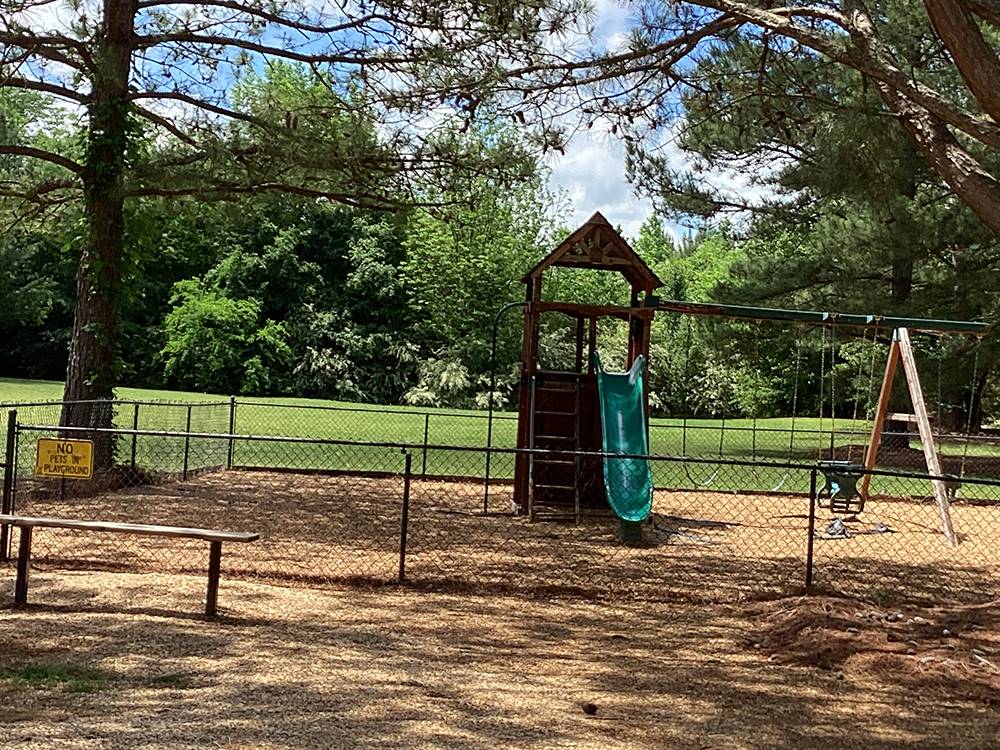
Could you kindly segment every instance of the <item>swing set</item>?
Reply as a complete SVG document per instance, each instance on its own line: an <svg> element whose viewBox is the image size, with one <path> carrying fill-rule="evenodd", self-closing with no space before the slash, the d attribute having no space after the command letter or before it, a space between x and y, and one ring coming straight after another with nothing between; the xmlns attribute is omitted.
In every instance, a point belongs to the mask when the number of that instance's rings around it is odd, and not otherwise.
<svg viewBox="0 0 1000 750"><path fill-rule="evenodd" d="M990 330L986 324L977 322L888 317L652 300L656 309L680 313L686 316L705 316L754 321L787 321L821 328L819 418L817 464L825 480L817 492L816 502L833 513L848 516L862 512L869 496L871 477L888 423L907 424L906 440L911 425L915 424L943 531L950 544L959 543L951 521L949 506L965 475L971 435L980 343L976 345L960 468L957 475L944 473L920 380L910 332L914 330L939 336L950 333L975 336L979 342ZM855 444L849 439L844 460L837 457L837 331L842 328L860 330L860 346L849 436L855 437L861 404L865 402L863 420L872 427L859 464L854 461ZM794 462L803 346L801 336L796 343L791 415L786 460ZM792 473L787 470L772 486L762 481L757 464L759 402L754 390L750 452L755 483L770 492L780 491ZM889 411L896 376L901 364L913 413ZM889 333L889 351L877 400L874 396L875 373L880 331ZM697 479L684 460L685 476L695 487L709 487L722 469L718 466L707 479ZM683 457L688 457L689 408L685 390L681 445ZM689 317L687 324L683 383L689 383L692 323ZM728 421L723 397L718 449L719 458L723 456ZM938 423L943 405L941 397L942 359L938 357ZM755 366L759 364L759 335L755 337ZM828 414L830 422L829 433L823 427ZM823 438L829 434L829 445L824 447ZM866 364L868 386L864 388Z"/></svg>

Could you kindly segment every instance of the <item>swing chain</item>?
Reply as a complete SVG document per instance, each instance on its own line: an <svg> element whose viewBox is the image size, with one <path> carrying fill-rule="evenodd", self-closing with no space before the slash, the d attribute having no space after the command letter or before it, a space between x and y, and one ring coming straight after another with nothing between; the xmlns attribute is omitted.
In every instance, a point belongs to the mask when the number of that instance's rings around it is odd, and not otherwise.
<svg viewBox="0 0 1000 750"><path fill-rule="evenodd" d="M977 385L980 352L982 343L982 339L978 339L975 349L972 376L970 387L963 454L960 466L959 478L960 482L965 475L967 461L969 448L972 436L972 427Z"/></svg>

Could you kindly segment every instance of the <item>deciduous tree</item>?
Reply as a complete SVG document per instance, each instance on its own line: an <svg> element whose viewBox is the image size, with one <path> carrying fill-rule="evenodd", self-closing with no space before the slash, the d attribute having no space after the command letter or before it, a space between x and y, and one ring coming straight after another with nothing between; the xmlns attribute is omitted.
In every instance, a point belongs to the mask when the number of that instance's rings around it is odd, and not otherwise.
<svg viewBox="0 0 1000 750"><path fill-rule="evenodd" d="M4 192L40 207L77 198L84 206L76 305L65 390L67 402L112 396L127 202L145 196L233 199L246 194L281 191L358 206L387 208L424 203L420 185L440 180L448 189L460 186L469 174L518 175L520 164L507 153L462 150L465 140L448 134L457 105L468 123L478 117L476 97L462 89L463 71L495 69L498 60L523 59L540 48L539 36L562 26L580 9L575 1L546 3L414 2L410 0L349 4L308 0L102 0L98 3L43 0L3 0L0 6L0 87L46 94L84 112L81 148L66 150L7 140L0 143L0 155L42 161L59 173L50 178L5 186ZM265 68L285 78L261 100L236 84L253 80ZM62 416L65 425L91 425L109 412L68 403Z"/></svg>

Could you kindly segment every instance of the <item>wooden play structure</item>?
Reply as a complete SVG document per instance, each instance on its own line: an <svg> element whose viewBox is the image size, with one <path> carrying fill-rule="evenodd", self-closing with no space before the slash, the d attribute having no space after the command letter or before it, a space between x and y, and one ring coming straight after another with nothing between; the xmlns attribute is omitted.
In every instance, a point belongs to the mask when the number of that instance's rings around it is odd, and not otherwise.
<svg viewBox="0 0 1000 750"><path fill-rule="evenodd" d="M602 446L595 361L598 320L613 317L628 323L628 347L623 369L628 370L639 356L648 357L650 331L654 310L643 304L640 294L649 295L664 284L603 216L597 212L524 276L525 293L518 414L517 447L569 451L601 452ZM514 503L534 521L539 514L573 516L577 521L585 510L608 508L601 459L567 455L537 457L518 453L515 466ZM543 278L547 270L560 267L621 273L631 288L629 305L595 305L542 300ZM539 328L541 316L549 314L567 315L575 321L575 360L571 370L541 369L539 362Z"/></svg>
<svg viewBox="0 0 1000 750"><path fill-rule="evenodd" d="M826 460L821 449L815 465L826 481L813 499L819 506L846 517L863 511L883 434L892 422L916 426L944 535L952 546L959 540L951 523L949 494L961 478L944 476L917 370L909 331L985 336L990 327L982 322L924 319L743 306L658 299L654 294L664 283L599 212L595 214L525 275L525 301L502 306L496 320L508 309L523 307L517 435L513 495L515 509L530 520L568 518L579 522L583 513L613 509L623 523L638 523L620 510L620 501L638 493L647 495L646 515L652 503L652 477L648 459L648 380L644 372L649 349L652 322L655 312L746 321L776 321L824 330L823 348L829 340L831 367L834 360L837 329L853 329L862 342L870 332L872 343L891 331L891 341L869 441L861 464L837 460L833 428ZM629 303L599 305L542 298L545 272L559 268L617 272L629 283ZM542 366L539 353L541 319L548 315L568 316L575 322L575 354L570 364ZM609 363L628 372L604 373L597 358L598 322L606 317L627 323L627 354L624 363ZM901 362L913 411L902 414L889 412L895 376ZM630 400L630 424L623 430L623 413L606 410L609 380L618 384L620 396ZM608 442L612 429L602 430L602 420L630 439ZM488 511L490 472L488 453L483 510ZM793 462L794 420L787 462ZM487 445L492 446L492 400ZM626 482L621 467L633 460ZM871 360L871 382L874 386L875 354ZM831 398L830 415L835 421L835 406ZM751 438L756 447L756 417ZM631 377L632 391L622 378ZM494 384L496 330L494 325ZM642 481L634 479L641 467Z"/></svg>

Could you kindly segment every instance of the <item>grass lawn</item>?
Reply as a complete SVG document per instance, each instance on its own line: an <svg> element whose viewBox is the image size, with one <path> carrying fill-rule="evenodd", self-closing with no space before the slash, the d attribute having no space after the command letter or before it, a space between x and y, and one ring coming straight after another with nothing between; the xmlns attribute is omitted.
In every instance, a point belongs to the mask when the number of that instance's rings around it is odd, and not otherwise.
<svg viewBox="0 0 1000 750"><path fill-rule="evenodd" d="M234 433L415 445L414 469L420 473L483 476L485 454L476 452L421 448L425 445L483 447L487 441L487 419L484 411L356 404L329 400L297 398L239 398ZM688 420L686 431L680 418L650 419L650 453L654 455L813 463L820 451L829 450L832 420L801 416L769 419ZM114 420L122 429L137 424L141 429L229 433L230 409L227 396L180 391L122 388L116 394L123 399L171 403L119 407ZM365 471L402 471L400 450L365 446L324 446L269 442L235 441L233 462L239 465ZM705 485L718 489L783 490L802 492L808 490L808 473L800 471L789 476L785 470L768 467L718 467L672 462L655 462L654 475L657 486L695 488ZM141 436L135 442L136 464L175 472L182 466L186 441L189 468L225 463L229 441ZM57 400L62 394L61 382L0 378L0 403ZM835 440L839 458L860 462L871 426L863 420L838 419ZM504 448L515 447L516 419L512 412L497 412L493 426L492 446ZM58 423L59 405L19 408L20 424L52 425ZM492 476L509 479L513 474L512 455L496 455L491 465ZM1000 456L999 447L986 444L969 449L970 456ZM944 456L962 456L963 444L947 441L938 447ZM118 443L120 460L131 463L132 441L126 438ZM30 471L30 449L21 448L18 465ZM22 440L32 442L39 433L28 433ZM910 468L920 470L923 462L918 461Z"/></svg>
<svg viewBox="0 0 1000 750"><path fill-rule="evenodd" d="M12 402L30 402L57 401L61 399L63 394L63 383L59 381L0 378L0 405ZM116 393L119 398L139 400L174 400L198 402L229 399L224 396L192 392L151 389L129 388L117 388Z"/></svg>

